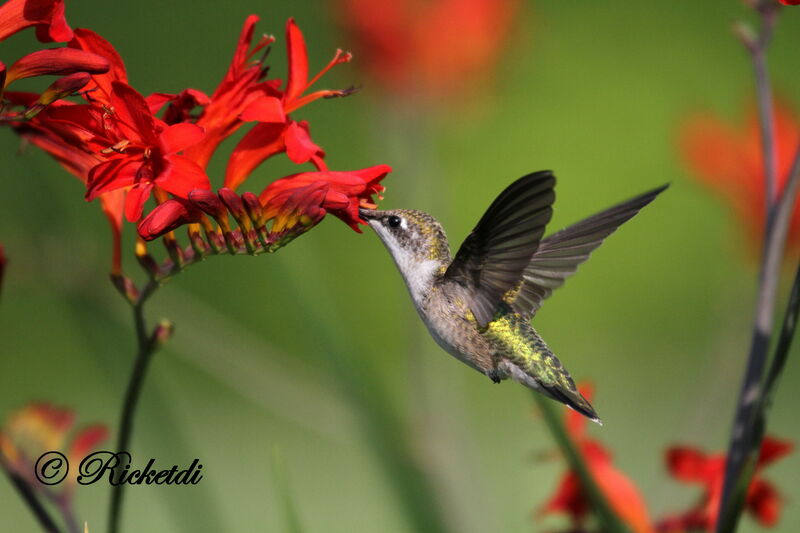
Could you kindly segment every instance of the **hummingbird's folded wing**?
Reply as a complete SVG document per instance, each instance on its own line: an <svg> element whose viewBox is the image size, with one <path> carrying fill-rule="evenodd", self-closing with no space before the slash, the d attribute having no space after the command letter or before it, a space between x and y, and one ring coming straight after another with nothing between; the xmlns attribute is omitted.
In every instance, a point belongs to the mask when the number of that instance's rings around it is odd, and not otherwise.
<svg viewBox="0 0 800 533"><path fill-rule="evenodd" d="M630 219L669 186L664 185L605 210L543 239L524 271L521 286L511 291L505 298L514 311L527 318L532 317L547 297L565 282L601 243L621 225Z"/></svg>
<svg viewBox="0 0 800 533"><path fill-rule="evenodd" d="M551 205L555 198L553 187L556 179L550 171L540 171L523 177L508 186L495 200L463 243L445 274L446 278L457 282L468 288L472 295L469 307L481 328L491 321L504 294L520 282L524 270L530 262L552 214Z"/></svg>

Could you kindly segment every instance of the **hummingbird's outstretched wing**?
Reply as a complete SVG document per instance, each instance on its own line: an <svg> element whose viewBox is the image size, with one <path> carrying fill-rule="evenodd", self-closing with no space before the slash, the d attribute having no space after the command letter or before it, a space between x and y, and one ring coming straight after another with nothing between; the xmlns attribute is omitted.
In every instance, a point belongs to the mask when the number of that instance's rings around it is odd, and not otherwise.
<svg viewBox="0 0 800 533"><path fill-rule="evenodd" d="M495 200L463 243L445 274L446 278L457 282L470 289L472 296L469 306L479 326L484 327L494 316L495 312L505 293L517 285L538 246L545 227L552 215L551 205L556 197L553 190L555 179L551 171L541 171L524 176L507 187Z"/></svg>
<svg viewBox="0 0 800 533"><path fill-rule="evenodd" d="M630 219L669 186L664 185L601 212L551 235L542 240L523 273L523 280L520 286L509 292L505 299L512 307L514 311L527 318L532 317L547 297L565 282L601 243L621 225Z"/></svg>

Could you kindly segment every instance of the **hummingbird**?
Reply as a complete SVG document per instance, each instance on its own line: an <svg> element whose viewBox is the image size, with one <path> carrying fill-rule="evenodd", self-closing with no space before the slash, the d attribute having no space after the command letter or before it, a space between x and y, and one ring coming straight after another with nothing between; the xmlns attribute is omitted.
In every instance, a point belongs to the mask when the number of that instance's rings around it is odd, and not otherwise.
<svg viewBox="0 0 800 533"><path fill-rule="evenodd" d="M594 408L579 392L571 376L530 323L536 312L553 290L561 286L605 239L669 186L664 185L623 202L543 238L545 227L552 217L555 177L551 171L538 171L516 180L495 199L453 257L442 225L432 216L422 211L401 209L391 210L359 209L359 214L377 234L391 255L404 281L416 309L434 340L449 354L498 383L509 378L564 404L596 422L602 424Z"/></svg>

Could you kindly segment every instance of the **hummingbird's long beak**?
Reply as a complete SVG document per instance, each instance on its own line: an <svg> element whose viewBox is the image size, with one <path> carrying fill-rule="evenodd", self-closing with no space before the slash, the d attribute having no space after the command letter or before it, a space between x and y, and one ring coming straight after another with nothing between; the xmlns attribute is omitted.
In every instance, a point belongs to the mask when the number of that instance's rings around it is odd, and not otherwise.
<svg viewBox="0 0 800 533"><path fill-rule="evenodd" d="M368 209L360 207L359 208L359 215L362 219L367 220L367 221L371 219L376 218L375 211L375 210Z"/></svg>

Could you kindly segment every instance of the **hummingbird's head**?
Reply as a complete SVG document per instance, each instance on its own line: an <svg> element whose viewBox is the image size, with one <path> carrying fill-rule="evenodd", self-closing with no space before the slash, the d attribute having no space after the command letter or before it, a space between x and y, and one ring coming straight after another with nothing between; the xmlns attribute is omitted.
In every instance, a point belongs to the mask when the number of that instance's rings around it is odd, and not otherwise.
<svg viewBox="0 0 800 533"><path fill-rule="evenodd" d="M447 237L440 223L430 215L421 211L409 210L372 210L361 208L358 213L378 235L393 258L415 300L422 297L423 293L429 288L434 279L451 260Z"/></svg>

